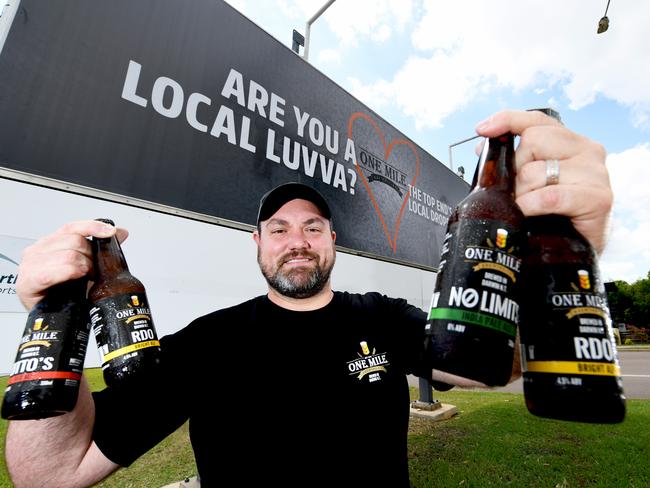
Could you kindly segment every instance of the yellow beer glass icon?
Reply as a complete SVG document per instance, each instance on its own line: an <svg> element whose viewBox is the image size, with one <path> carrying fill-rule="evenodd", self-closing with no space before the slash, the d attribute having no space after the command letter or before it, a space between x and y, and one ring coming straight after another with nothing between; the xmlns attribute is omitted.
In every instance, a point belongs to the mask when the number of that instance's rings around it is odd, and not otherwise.
<svg viewBox="0 0 650 488"><path fill-rule="evenodd" d="M504 229L501 228L497 229L496 243L497 247L502 248L506 246L507 241L508 231Z"/></svg>
<svg viewBox="0 0 650 488"><path fill-rule="evenodd" d="M45 319L41 318L37 318L34 323L33 330L36 331L41 330L43 321Z"/></svg>
<svg viewBox="0 0 650 488"><path fill-rule="evenodd" d="M138 306L139 304L139 300L137 296L136 295L132 295L131 298L130 296L133 306Z"/></svg>
<svg viewBox="0 0 650 488"><path fill-rule="evenodd" d="M588 271L584 270L578 270L579 282L581 288L584 289L589 289L590 287L590 282L589 275Z"/></svg>
<svg viewBox="0 0 650 488"><path fill-rule="evenodd" d="M362 349L363 354L366 355L370 354L370 351L368 347L367 342L363 341L359 343Z"/></svg>

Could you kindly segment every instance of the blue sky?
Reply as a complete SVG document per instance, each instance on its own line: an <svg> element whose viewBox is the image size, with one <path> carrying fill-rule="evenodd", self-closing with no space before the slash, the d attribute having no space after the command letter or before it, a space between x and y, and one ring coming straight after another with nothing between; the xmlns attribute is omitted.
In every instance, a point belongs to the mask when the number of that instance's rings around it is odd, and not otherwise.
<svg viewBox="0 0 650 488"><path fill-rule="evenodd" d="M445 164L448 164L448 145L474 135L475 124L502 108L520 109L551 106L560 112L567 127L602 143L608 151L608 164L615 200L608 247L601 260L601 273L606 280L621 279L630 282L645 277L650 269L650 74L650 2L612 0L608 12L610 27L606 33L596 35L597 22L604 14L607 0L566 0L562 3L537 0L454 1L426 0L337 0L312 26L309 62ZM232 0L228 2L284 44L290 47L293 28L304 34L305 23L326 0ZM467 179L471 179L477 160L472 142L453 149L453 166L464 165Z"/></svg>

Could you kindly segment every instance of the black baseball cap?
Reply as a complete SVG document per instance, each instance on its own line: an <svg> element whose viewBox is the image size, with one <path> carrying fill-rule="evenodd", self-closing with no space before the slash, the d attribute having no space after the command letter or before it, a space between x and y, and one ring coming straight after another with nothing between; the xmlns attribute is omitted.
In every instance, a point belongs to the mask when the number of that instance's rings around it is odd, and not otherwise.
<svg viewBox="0 0 650 488"><path fill-rule="evenodd" d="M325 199L318 191L311 187L300 183L292 182L279 185L262 196L259 207L257 219L257 225L259 228L260 222L267 220L274 214L286 203L295 199L303 199L312 202L319 210L324 218L331 220L331 211Z"/></svg>

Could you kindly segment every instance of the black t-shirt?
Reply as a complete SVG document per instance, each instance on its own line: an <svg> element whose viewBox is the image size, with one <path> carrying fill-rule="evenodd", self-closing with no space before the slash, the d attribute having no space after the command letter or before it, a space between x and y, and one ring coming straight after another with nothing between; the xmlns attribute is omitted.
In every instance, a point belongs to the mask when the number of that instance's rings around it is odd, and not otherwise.
<svg viewBox="0 0 650 488"><path fill-rule="evenodd" d="M203 486L232 486L223 480L234 480L234 486L365 486L408 487L407 442L409 399L406 373L424 374L421 358L424 340L425 312L400 299L391 299L377 293L355 294L335 292L332 302L316 311L294 312L277 306L264 296L201 317L182 330L161 340L163 366L161 374L137 385L95 393L96 419L93 437L102 452L115 463L127 466L190 418L190 436Z"/></svg>

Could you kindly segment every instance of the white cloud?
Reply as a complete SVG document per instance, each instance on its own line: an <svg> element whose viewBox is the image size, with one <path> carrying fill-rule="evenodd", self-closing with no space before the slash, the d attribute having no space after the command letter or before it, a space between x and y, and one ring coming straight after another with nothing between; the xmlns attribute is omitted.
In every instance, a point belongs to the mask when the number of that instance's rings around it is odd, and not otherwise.
<svg viewBox="0 0 650 488"><path fill-rule="evenodd" d="M640 103L633 106L631 114L631 122L634 127L647 130L650 130L650 103Z"/></svg>
<svg viewBox="0 0 650 488"><path fill-rule="evenodd" d="M407 24L413 18L413 0L355 0L346 2L342 1L337 2L331 7L332 12L327 19L330 28L344 45L356 46L360 40L367 38L377 42L384 42L390 39L394 31L402 32Z"/></svg>
<svg viewBox="0 0 650 488"><path fill-rule="evenodd" d="M650 142L619 153L608 155L607 166L610 173L610 179L615 198L609 243L601 261L601 273L606 280L619 279L630 282L646 277L650 267L650 221L648 221L648 210L650 206L650 194L647 183L650 179Z"/></svg>
<svg viewBox="0 0 650 488"><path fill-rule="evenodd" d="M325 23L342 47L348 49L358 46L359 42L368 40L378 44L388 43L396 33L402 33L413 19L414 13L414 0L340 0L330 5L312 26L312 31L325 28ZM238 10L260 25L266 30L284 42L286 38L287 22L304 35L306 22L325 4L325 0L256 0L251 2L244 0L225 0ZM331 53L324 53L325 57L330 60Z"/></svg>
<svg viewBox="0 0 650 488"><path fill-rule="evenodd" d="M604 96L637 110L635 117L639 124L647 124L650 100L650 31L646 26L650 13L650 2L620 2L610 12L610 30L598 36L595 31L598 19L602 16L602 6L586 0L576 0L555 5L542 0L485 2L481 0L469 0L461 2L441 2L437 0L424 0L424 12L412 35L412 44L418 56L410 57L392 79L379 81L400 110L413 117L418 127L438 127L449 113L459 110L480 94L500 88L537 91L556 86L561 88L568 99L570 108L577 109L594 102L597 96ZM357 87L356 95L374 92L371 85Z"/></svg>
<svg viewBox="0 0 650 488"><path fill-rule="evenodd" d="M245 1L246 0L225 0L226 2L236 9L241 12L245 12L247 9L247 5Z"/></svg>
<svg viewBox="0 0 650 488"><path fill-rule="evenodd" d="M319 62L323 63L336 64L340 64L341 60L341 56L338 50L326 48L319 51L317 55Z"/></svg>
<svg viewBox="0 0 650 488"><path fill-rule="evenodd" d="M360 40L369 39L375 42L384 42L390 39L395 31L402 32L413 16L413 0L357 0L345 1L341 0L332 4L321 17L318 22L326 21L329 28L343 45L347 47L356 46ZM280 7L287 17L304 19L304 23L321 8L325 1L321 0L281 0Z"/></svg>

